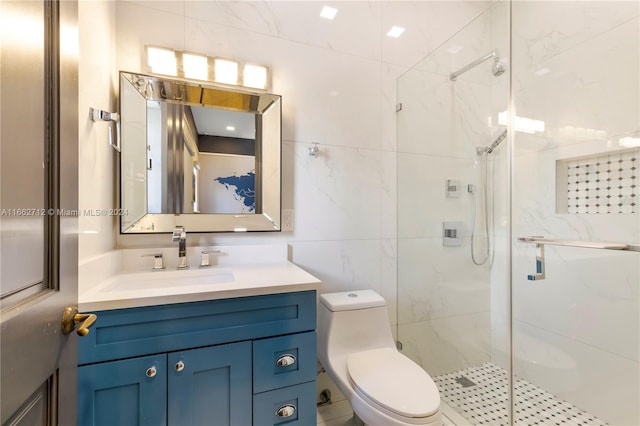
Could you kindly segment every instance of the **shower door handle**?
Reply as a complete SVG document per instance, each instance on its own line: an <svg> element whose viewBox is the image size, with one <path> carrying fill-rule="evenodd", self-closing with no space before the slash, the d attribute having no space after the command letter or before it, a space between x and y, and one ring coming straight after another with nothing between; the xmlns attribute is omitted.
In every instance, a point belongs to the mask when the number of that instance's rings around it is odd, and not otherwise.
<svg viewBox="0 0 640 426"><path fill-rule="evenodd" d="M526 237L519 237L518 242L531 243L536 245L536 273L527 276L527 279L533 281L545 279L544 250L544 245L551 245L571 247L585 248L607 250L630 251L640 252L640 245L618 243L569 240L547 239L540 236L530 236Z"/></svg>

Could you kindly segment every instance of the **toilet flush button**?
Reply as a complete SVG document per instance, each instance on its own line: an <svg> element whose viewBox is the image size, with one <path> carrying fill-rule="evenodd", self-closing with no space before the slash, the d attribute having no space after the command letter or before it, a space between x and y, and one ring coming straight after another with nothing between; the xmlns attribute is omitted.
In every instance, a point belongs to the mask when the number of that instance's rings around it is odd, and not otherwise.
<svg viewBox="0 0 640 426"><path fill-rule="evenodd" d="M349 292L348 297L354 298L358 297L358 295L354 293L350 293Z"/></svg>

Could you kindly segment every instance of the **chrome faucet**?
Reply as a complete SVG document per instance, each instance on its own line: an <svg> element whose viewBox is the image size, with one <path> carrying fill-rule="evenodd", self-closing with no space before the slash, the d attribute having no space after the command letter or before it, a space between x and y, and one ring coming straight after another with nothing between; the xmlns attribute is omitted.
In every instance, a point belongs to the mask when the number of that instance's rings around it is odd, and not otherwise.
<svg viewBox="0 0 640 426"><path fill-rule="evenodd" d="M186 253L186 230L184 226L176 226L173 232L172 241L179 243L178 256L178 262L177 269L184 269L188 268Z"/></svg>

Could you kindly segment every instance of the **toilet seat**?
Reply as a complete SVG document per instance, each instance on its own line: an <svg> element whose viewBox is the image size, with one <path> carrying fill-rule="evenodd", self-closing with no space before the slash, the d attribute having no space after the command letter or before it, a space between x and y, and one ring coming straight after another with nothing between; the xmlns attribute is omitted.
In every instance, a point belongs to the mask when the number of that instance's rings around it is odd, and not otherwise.
<svg viewBox="0 0 640 426"><path fill-rule="evenodd" d="M384 411L400 419L426 420L439 412L440 404L440 397L437 387L429 375L419 366L410 359L391 348L384 348L349 354L347 362L347 368L350 380L356 392L364 399L384 409ZM389 383L396 383L400 386L390 386Z"/></svg>

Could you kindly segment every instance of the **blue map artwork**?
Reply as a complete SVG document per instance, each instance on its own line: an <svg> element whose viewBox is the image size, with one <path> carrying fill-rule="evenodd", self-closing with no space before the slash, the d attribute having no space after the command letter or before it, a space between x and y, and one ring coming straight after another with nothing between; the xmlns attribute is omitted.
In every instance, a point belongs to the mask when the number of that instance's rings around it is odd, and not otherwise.
<svg viewBox="0 0 640 426"><path fill-rule="evenodd" d="M243 204L247 207L252 214L255 210L255 173L251 170L247 175L220 177L213 179L224 186L226 190L232 192L235 199L242 200Z"/></svg>

